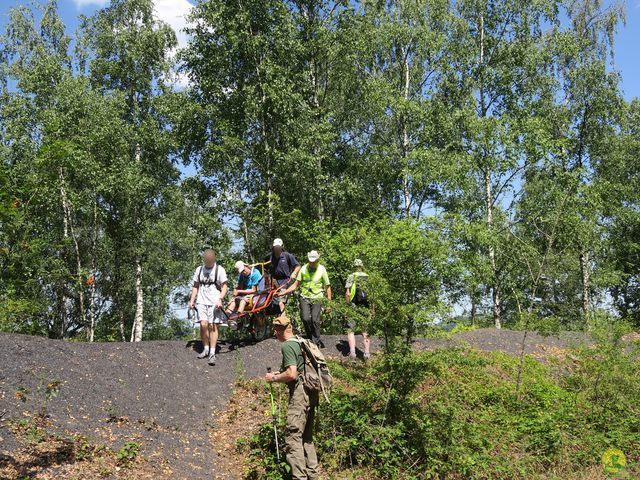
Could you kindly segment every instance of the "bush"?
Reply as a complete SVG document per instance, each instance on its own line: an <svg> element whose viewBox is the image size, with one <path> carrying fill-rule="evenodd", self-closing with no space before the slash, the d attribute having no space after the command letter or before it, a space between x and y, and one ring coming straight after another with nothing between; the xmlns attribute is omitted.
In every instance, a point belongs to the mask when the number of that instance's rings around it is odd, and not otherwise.
<svg viewBox="0 0 640 480"><path fill-rule="evenodd" d="M578 478L590 469L601 469L601 457L610 446L625 452L629 464L637 463L640 444L640 374L637 368L638 352L622 345L614 348L610 342L573 352L553 367L525 356L523 381L519 397L515 394L519 360L506 354L452 348L422 353L388 354L369 364L331 363L335 381L330 404L323 402L320 407L315 439L324 469L343 478L352 477L408 479L493 479ZM275 468L275 454L270 423L253 440L254 458L261 458L265 472L270 471L270 478L281 478L285 472L281 467ZM630 475L638 473L628 466Z"/></svg>
<svg viewBox="0 0 640 480"><path fill-rule="evenodd" d="M610 358L608 367L588 360L598 349L579 353L580 364L599 365L600 375L583 368L557 381L555 371L528 357L525 362L525 376L520 400L514 395L518 360L504 354L447 349L433 352L385 358L368 367L334 368L337 382L331 404L322 406L320 437L325 455L323 461L338 470L360 465L372 469L381 478L535 478L550 470L568 473L596 464L607 447L616 447L630 454L640 445L638 413L640 402L639 374L630 353L619 352ZM599 400L584 394L600 384ZM622 389L606 388L618 384ZM569 384L582 386L569 389Z"/></svg>

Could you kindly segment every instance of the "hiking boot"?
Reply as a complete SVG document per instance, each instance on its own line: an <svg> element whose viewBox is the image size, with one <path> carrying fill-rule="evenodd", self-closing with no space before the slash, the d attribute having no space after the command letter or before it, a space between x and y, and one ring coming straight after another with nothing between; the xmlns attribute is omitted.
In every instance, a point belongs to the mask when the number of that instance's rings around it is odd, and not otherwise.
<svg viewBox="0 0 640 480"><path fill-rule="evenodd" d="M208 357L209 355L209 351L210 350L206 349L196 357L199 359L203 359Z"/></svg>
<svg viewBox="0 0 640 480"><path fill-rule="evenodd" d="M212 366L214 366L216 363L216 358L215 353L209 355L208 364Z"/></svg>

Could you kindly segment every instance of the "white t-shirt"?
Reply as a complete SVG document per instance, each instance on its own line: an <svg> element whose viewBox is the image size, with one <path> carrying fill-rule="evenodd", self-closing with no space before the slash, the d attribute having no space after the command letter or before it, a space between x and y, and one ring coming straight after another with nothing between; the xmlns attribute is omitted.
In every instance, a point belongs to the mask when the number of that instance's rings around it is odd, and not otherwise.
<svg viewBox="0 0 640 480"><path fill-rule="evenodd" d="M198 287L198 291L196 299L196 304L207 305L215 305L220 298L220 291L217 287L222 288L222 285L228 281L226 273L222 266L217 266L217 285L214 284L216 272L216 263L212 268L208 268L205 266L199 267L195 270L192 283L194 287Z"/></svg>

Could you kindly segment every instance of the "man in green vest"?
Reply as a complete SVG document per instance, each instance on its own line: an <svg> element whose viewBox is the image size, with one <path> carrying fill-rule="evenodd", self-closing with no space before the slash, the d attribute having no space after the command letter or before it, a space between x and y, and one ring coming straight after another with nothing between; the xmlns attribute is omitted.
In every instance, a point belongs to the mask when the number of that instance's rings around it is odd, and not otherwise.
<svg viewBox="0 0 640 480"><path fill-rule="evenodd" d="M369 303L366 291L366 287L369 275L364 272L363 263L361 259L355 259L354 264L355 271L348 276L345 286L345 297L346 303L354 308L369 309ZM349 355L352 359L356 359L356 343L355 334L357 330L357 320L352 316L347 320L347 333L349 349ZM370 356L370 340L368 335L364 328L360 328L363 337L364 355L364 359L368 360Z"/></svg>
<svg viewBox="0 0 640 480"><path fill-rule="evenodd" d="M266 382L275 382L287 384L289 388L289 400L287 414L285 436L285 449L287 460L291 467L292 480L318 480L318 465L317 456L313 440L313 429L315 410L319 400L317 392L308 392L304 385L302 375L304 371L304 358L300 344L294 337L291 323L284 313L273 321L273 326L278 340L281 344L282 362L279 372L270 372L265 375Z"/></svg>
<svg viewBox="0 0 640 480"><path fill-rule="evenodd" d="M320 338L320 332L322 309L322 301L325 295L330 302L332 298L332 293L330 283L327 272L324 266L319 263L320 255L315 249L308 253L308 259L309 263L305 264L299 271L295 281L290 287L283 291L278 293L279 296L283 296L295 291L298 286L300 286L300 311L306 335L314 343L320 348L326 348Z"/></svg>

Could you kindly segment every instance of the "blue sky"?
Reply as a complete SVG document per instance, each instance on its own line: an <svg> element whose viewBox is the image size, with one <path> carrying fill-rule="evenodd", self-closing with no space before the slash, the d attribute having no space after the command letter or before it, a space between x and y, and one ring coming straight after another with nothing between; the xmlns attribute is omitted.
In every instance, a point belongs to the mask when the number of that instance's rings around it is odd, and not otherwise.
<svg viewBox="0 0 640 480"><path fill-rule="evenodd" d="M615 68L622 73L622 88L627 99L640 97L640 57L639 53L640 45L640 0L627 0L627 21L625 26L621 26L616 36L615 55ZM184 17L193 2L188 0L155 0L158 17L170 24L177 31L180 45L184 45L187 40L185 35L179 32L185 25ZM96 9L108 4L110 0L58 0L59 8L64 21L68 28L70 34L74 32L78 24L77 19L79 14L91 15ZM12 0L0 0L0 28L4 29L8 19L8 12L11 7L27 3L26 1ZM605 0L604 4L611 3Z"/></svg>

